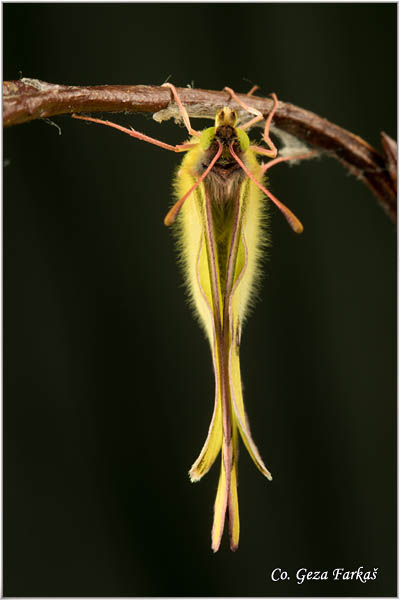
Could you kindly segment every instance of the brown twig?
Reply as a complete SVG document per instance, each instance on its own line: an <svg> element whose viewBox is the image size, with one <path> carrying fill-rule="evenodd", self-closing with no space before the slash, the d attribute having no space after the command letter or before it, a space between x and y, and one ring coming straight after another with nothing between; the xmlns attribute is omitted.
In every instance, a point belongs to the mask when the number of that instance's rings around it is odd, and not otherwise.
<svg viewBox="0 0 400 600"><path fill-rule="evenodd" d="M158 121L175 115L170 90L164 87L148 86L95 86L89 87L67 86L47 83L39 80L23 78L23 80L3 82L3 122L5 127L63 114L90 112L158 113ZM339 160L350 172L367 184L377 197L380 204L395 223L397 214L397 143L384 133L381 134L384 155L380 154L363 139L315 114L288 103L279 102L277 111L274 117L275 126L321 151L325 151ZM213 117L218 109L232 102L226 91L211 91L187 88L177 88L190 117ZM237 94L240 98L267 116L272 107L272 99Z"/></svg>

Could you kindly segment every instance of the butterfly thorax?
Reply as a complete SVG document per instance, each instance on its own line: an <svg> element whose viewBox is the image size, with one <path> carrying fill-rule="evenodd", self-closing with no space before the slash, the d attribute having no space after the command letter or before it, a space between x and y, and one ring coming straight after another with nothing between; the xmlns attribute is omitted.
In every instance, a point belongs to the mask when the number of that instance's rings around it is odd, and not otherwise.
<svg viewBox="0 0 400 600"><path fill-rule="evenodd" d="M221 146L222 150L221 155L206 178L204 184L211 196L218 204L226 202L236 191L245 176L243 171L240 166L233 157L230 151L231 145L237 156L242 156L243 152L236 126L237 118L236 112L228 107L224 107L216 116L215 127L206 130L209 142L209 146L202 152L201 163L199 166L199 173L203 172L209 165Z"/></svg>

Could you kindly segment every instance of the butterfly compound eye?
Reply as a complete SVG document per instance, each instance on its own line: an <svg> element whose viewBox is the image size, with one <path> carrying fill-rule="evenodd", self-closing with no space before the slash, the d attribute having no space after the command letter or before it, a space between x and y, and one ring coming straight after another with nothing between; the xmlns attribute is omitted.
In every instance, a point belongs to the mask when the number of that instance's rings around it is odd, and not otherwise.
<svg viewBox="0 0 400 600"><path fill-rule="evenodd" d="M210 146L215 136L215 127L211 127L202 131L200 138L200 145L203 150L207 150Z"/></svg>

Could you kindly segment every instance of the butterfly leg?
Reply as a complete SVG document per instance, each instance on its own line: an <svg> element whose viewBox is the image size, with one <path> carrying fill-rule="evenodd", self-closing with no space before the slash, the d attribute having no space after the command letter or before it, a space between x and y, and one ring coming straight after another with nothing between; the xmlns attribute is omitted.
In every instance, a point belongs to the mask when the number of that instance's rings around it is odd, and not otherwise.
<svg viewBox="0 0 400 600"><path fill-rule="evenodd" d="M171 89L174 99L177 105L185 125L190 135L194 135L195 136L200 137L201 133L195 130L191 127L190 119L186 109L185 109L174 85L170 83L165 83L160 87L167 87Z"/></svg>
<svg viewBox="0 0 400 600"><path fill-rule="evenodd" d="M271 95L274 102L273 106L265 122L264 135L264 140L269 149L264 149L263 153L271 158L277 158L278 151L275 145L272 141L269 134L272 119L277 109L278 101L276 94L272 93ZM226 90L236 102L251 114L255 115L254 118L240 126L241 129L247 129L264 119L263 114L258 110L248 105L241 100L231 88L225 87L224 90ZM253 88L251 89L248 95L252 92Z"/></svg>
<svg viewBox="0 0 400 600"><path fill-rule="evenodd" d="M254 118L240 126L241 129L246 129L250 127L260 121L264 119L263 115L259 110L252 107L243 102L231 88L225 86L224 91L228 92L233 100L237 102L244 109L251 114L255 115ZM247 95L251 96L250 95L254 90L254 86Z"/></svg>
<svg viewBox="0 0 400 600"><path fill-rule="evenodd" d="M112 127L135 138L158 146L165 149L176 152L183 152L188 150L196 146L198 144L192 144L188 143L174 146L161 141L141 133L137 131L132 128L130 129L113 122L90 117L82 116L83 115L72 114L71 116L76 119L80 119Z"/></svg>
<svg viewBox="0 0 400 600"><path fill-rule="evenodd" d="M262 165L262 174L263 174L272 167L282 162L295 161L310 159L316 157L319 153L315 150L307 153L276 158ZM257 154L259 150L257 146L250 146Z"/></svg>
<svg viewBox="0 0 400 600"><path fill-rule="evenodd" d="M253 95L255 91L256 91L261 88L257 85L253 85L253 86L250 90L246 95L250 97L251 96Z"/></svg>

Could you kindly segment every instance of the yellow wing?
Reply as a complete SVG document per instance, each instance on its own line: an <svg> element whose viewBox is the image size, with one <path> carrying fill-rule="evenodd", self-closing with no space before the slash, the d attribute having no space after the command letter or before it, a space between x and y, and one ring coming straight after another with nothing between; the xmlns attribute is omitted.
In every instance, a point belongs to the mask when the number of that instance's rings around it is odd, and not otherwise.
<svg viewBox="0 0 400 600"><path fill-rule="evenodd" d="M206 441L189 474L192 481L198 481L211 467L221 449L221 470L214 510L214 521L212 531L212 547L214 551L218 550L225 523L225 516L228 511L231 549L236 549L239 541L239 517L237 487L238 430L249 452L260 471L270 480L271 476L266 468L251 437L243 401L240 371L239 350L241 328L256 285L262 248L265 243L265 199L258 187L246 176L237 177L236 185L222 187L224 193L221 203L221 189L218 190L218 201L214 200L213 185L206 179L184 203L176 226L177 240L186 283L191 302L210 343L215 375L215 398L213 416ZM198 166L201 161L203 150L198 146L186 154L175 181L176 197L182 197L198 178ZM248 150L243 158L256 179L262 181L261 168L252 151Z"/></svg>

